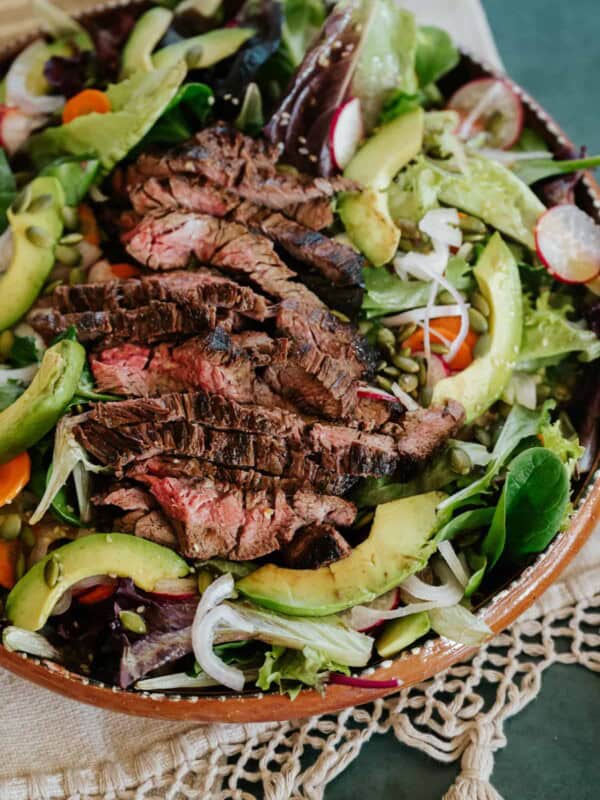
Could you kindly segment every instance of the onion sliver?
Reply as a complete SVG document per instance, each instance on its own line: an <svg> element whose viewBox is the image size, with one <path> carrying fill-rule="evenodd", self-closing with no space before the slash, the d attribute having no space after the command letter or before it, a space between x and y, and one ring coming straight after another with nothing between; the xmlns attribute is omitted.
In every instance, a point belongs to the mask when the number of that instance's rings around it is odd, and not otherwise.
<svg viewBox="0 0 600 800"><path fill-rule="evenodd" d="M419 410L421 407L408 393L401 389L397 383L392 383L392 390L395 396L405 407L409 412Z"/></svg>
<svg viewBox="0 0 600 800"><path fill-rule="evenodd" d="M429 310L429 314L427 307L422 307L403 312L396 315L381 318L379 321L386 327L398 327L407 324L424 322L427 317L431 320L446 317L457 317L462 315L462 307L456 304L450 305L433 305Z"/></svg>
<svg viewBox="0 0 600 800"><path fill-rule="evenodd" d="M466 587L469 581L469 577L457 555L450 541L443 541L439 543L438 550L440 554L445 561L454 576L463 588Z"/></svg>
<svg viewBox="0 0 600 800"><path fill-rule="evenodd" d="M359 398L383 401L397 402L397 398L396 396L376 387L368 386L359 386L357 390L357 394Z"/></svg>
<svg viewBox="0 0 600 800"><path fill-rule="evenodd" d="M433 240L450 247L460 248L462 242L462 232L458 226L460 221L457 209L453 208L439 208L428 211L419 223L419 229Z"/></svg>
<svg viewBox="0 0 600 800"><path fill-rule="evenodd" d="M414 598L418 600L423 600L441 603L445 606L450 606L459 602L462 598L463 592L461 587L457 580L453 577L441 585L434 586L423 581L415 575L409 577L401 584L400 588L408 593Z"/></svg>
<svg viewBox="0 0 600 800"><path fill-rule="evenodd" d="M6 76L6 97L7 105L16 107L28 114L53 114L64 106L65 96L34 95L27 86L27 82L33 67L39 63L47 50L47 44L42 40L37 40L23 50L13 62Z"/></svg>

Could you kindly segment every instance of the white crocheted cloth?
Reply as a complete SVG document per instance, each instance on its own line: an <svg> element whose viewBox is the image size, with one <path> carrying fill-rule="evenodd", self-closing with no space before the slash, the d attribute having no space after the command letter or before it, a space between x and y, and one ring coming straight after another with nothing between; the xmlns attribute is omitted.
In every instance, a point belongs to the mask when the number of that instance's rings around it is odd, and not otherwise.
<svg viewBox="0 0 600 800"><path fill-rule="evenodd" d="M358 755L363 744L374 735L393 730L398 740L446 763L462 758L462 774L446 796L448 800L493 800L498 797L488 781L493 767L493 753L505 745L503 722L523 708L538 693L543 671L554 662L579 663L600 672L600 637L597 633L600 622L600 536L598 532L568 573L519 622L488 645L469 663L454 667L433 680L366 707L331 716L280 724L205 726L138 719L96 709L61 698L0 670L0 728L2 747L0 762L0 799L5 800L42 800L47 798L149 800L177 798L249 800L263 794L269 800L320 800L328 783ZM415 10L421 20L448 28L462 45L497 66L501 64L484 15L477 0L407 0L402 4ZM28 25L25 0L0 0L0 35L23 35ZM95 5L98 0L62 0L62 6L72 9ZM480 688L484 681L498 686L492 702ZM312 754L312 766L304 768L300 757ZM562 639L560 652L554 644Z"/></svg>

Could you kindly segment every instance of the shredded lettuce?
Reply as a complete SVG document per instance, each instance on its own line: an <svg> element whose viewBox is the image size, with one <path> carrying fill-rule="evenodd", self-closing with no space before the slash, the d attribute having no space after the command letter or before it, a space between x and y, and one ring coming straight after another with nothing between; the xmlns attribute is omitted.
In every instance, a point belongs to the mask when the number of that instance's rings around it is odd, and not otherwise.
<svg viewBox="0 0 600 800"><path fill-rule="evenodd" d="M329 672L334 671L349 675L350 671L347 666L334 662L330 657L311 646L307 646L300 650L293 650L280 646L275 646L265 654L264 661L255 684L266 692L276 686L281 693L287 692L292 700L295 699L304 686L320 689L324 684Z"/></svg>
<svg viewBox="0 0 600 800"><path fill-rule="evenodd" d="M540 437L544 447L554 453L561 461L565 465L570 476L572 476L578 461L583 455L585 450L580 444L576 434L569 436L565 435L561 421L559 420L553 423L547 423L540 428Z"/></svg>
<svg viewBox="0 0 600 800"><path fill-rule="evenodd" d="M279 65L288 65L288 78L302 61L308 47L316 37L326 17L325 4L320 0L283 0L284 22L283 20L281 42L276 57Z"/></svg>
<svg viewBox="0 0 600 800"><path fill-rule="evenodd" d="M460 56L458 50L447 32L434 26L420 26L417 31L416 70L420 87L426 87L436 82L459 63Z"/></svg>
<svg viewBox="0 0 600 800"><path fill-rule="evenodd" d="M13 201L16 194L16 182L4 150L0 146L0 234L6 230L8 224L6 212Z"/></svg>
<svg viewBox="0 0 600 800"><path fill-rule="evenodd" d="M600 341L594 332L570 322L567 315L573 311L573 306L566 301L559 307L550 306L552 295L546 290L541 293L534 304L528 296L524 297L524 322L523 337L519 359L518 370L535 371L541 367L555 365L569 355L577 354L580 361L590 362L600 357Z"/></svg>

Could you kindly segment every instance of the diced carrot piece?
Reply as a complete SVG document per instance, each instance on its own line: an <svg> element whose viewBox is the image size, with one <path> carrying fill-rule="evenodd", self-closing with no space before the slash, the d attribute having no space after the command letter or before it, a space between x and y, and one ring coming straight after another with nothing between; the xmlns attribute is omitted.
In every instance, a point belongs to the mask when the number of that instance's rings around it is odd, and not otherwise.
<svg viewBox="0 0 600 800"><path fill-rule="evenodd" d="M111 597L115 591L115 586L108 584L103 584L95 587L77 597L77 602L84 605L92 605L103 601Z"/></svg>
<svg viewBox="0 0 600 800"><path fill-rule="evenodd" d="M78 209L80 227L80 231L86 241L93 246L98 247L101 241L100 230L93 210L87 205L81 204Z"/></svg>
<svg viewBox="0 0 600 800"><path fill-rule="evenodd" d="M139 268L133 265L126 263L111 264L111 270L115 277L122 279L135 278L140 276L141 272Z"/></svg>
<svg viewBox="0 0 600 800"><path fill-rule="evenodd" d="M23 489L29 481L31 470L31 462L28 453L24 452L19 455L8 462L0 465L0 507L13 501Z"/></svg>
<svg viewBox="0 0 600 800"><path fill-rule="evenodd" d="M106 93L95 89L86 89L68 100L63 109L62 118L63 123L67 124L79 117L94 113L104 114L110 112L112 109L110 101Z"/></svg>
<svg viewBox="0 0 600 800"><path fill-rule="evenodd" d="M18 565L22 550L20 540L0 540L0 587L11 590L17 582L18 578Z"/></svg>

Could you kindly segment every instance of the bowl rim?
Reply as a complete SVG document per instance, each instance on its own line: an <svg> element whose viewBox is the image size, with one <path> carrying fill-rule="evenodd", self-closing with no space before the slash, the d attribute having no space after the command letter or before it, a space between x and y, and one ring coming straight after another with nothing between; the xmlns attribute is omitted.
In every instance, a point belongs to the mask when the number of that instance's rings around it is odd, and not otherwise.
<svg viewBox="0 0 600 800"><path fill-rule="evenodd" d="M269 722L336 712L348 707L365 704L430 678L458 662L471 658L480 648L462 645L437 636L408 651L367 669L368 678L380 681L398 680L398 688L367 689L341 685L328 685L324 692L306 689L292 702L287 695L259 692L235 696L214 694L188 695L154 692L141 692L104 684L69 671L58 664L22 653L8 651L0 643L0 666L17 675L63 696L97 707L137 716L168 720L227 723ZM489 625L495 636L511 624L539 598L567 566L583 546L594 530L600 517L600 472L598 459L579 498L579 503L568 529L558 534L548 548L505 587L494 595L477 611L477 615ZM552 140L556 149L573 149L573 145L565 133L534 99L513 81L480 59L463 50L463 59L485 74L506 80ZM89 18L105 11L130 6L144 6L143 0L110 0L78 14L78 18ZM600 188L591 173L585 173L582 180L592 212L600 220ZM0 61L7 59L31 39L31 35L0 49Z"/></svg>

